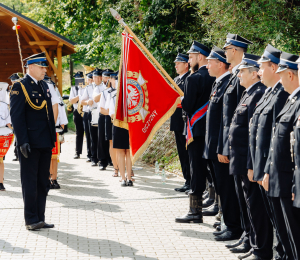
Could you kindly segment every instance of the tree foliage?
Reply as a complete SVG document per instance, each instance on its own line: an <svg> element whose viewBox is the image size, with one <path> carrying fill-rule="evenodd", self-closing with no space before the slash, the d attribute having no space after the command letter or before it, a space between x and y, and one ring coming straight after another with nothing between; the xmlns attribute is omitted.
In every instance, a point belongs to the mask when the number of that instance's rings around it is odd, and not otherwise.
<svg viewBox="0 0 300 260"><path fill-rule="evenodd" d="M173 61L178 52L187 52L193 40L197 40L211 47L212 45L223 46L228 32L237 33L254 42L248 52L260 55L267 44L270 43L283 50L294 53L300 53L300 1L292 0L170 0L40 0L0 0L0 2L12 7L14 6L16 10L72 40L77 43L77 53L72 57L76 63L114 69L118 69L120 57L122 29L110 14L109 10L110 6L118 11L130 27L170 74L175 77L174 65Z"/></svg>

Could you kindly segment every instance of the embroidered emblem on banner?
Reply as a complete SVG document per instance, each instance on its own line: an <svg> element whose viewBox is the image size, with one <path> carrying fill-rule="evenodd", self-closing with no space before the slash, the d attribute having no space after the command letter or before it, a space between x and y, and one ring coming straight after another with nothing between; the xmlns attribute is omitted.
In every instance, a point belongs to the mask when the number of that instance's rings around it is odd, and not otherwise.
<svg viewBox="0 0 300 260"><path fill-rule="evenodd" d="M129 122L133 122L142 120L144 122L146 118L149 113L148 108L149 110L149 100L147 88L147 80L143 78L143 77L140 70L138 74L138 72L134 72L128 71L127 74L127 91L128 113L128 120Z"/></svg>

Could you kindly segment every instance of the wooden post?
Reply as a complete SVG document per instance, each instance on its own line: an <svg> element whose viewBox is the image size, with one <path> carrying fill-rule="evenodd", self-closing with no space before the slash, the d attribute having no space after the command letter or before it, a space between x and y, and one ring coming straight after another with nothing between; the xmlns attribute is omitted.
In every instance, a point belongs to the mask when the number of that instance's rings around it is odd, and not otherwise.
<svg viewBox="0 0 300 260"><path fill-rule="evenodd" d="M58 88L60 92L61 96L62 94L62 48L63 47L59 46L57 48L57 60L58 64L57 69Z"/></svg>
<svg viewBox="0 0 300 260"><path fill-rule="evenodd" d="M69 55L70 60L69 65L70 76L69 74L70 78L70 86L72 86L72 81L74 72L74 68L73 64L72 55Z"/></svg>

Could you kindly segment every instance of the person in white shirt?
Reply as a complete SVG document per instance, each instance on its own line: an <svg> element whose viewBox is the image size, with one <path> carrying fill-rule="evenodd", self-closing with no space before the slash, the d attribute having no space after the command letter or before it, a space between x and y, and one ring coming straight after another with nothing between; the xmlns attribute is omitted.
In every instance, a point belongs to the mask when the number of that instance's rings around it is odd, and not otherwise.
<svg viewBox="0 0 300 260"><path fill-rule="evenodd" d="M76 139L75 152L74 159L79 159L82 152L83 141L84 133L83 119L81 115L79 114L77 110L79 99L79 97L83 94L84 90L82 87L76 85L71 87L71 89L69 99L70 103L73 104L74 111L73 114L73 118L76 128ZM83 72L78 71L74 76L75 80L77 79L75 78L83 78ZM88 156L89 158L89 153Z"/></svg>
<svg viewBox="0 0 300 260"><path fill-rule="evenodd" d="M7 89L9 85L8 83L4 82L0 82L0 129L3 128L8 127L11 129L12 129L11 124L11 120L9 112L9 105L7 102ZM4 180L4 161L0 161L0 191L5 191L5 188L3 184Z"/></svg>
<svg viewBox="0 0 300 260"><path fill-rule="evenodd" d="M96 86L95 86L93 94L93 99L97 104L97 110L99 111L98 128L98 136L97 153L98 159L100 162L100 166L99 170L106 170L106 168L110 161L111 161L109 153L109 142L105 140L105 115L101 114L100 109L100 99L104 90L106 89L107 79L110 78L106 75L111 71L107 70L103 71L99 69L96 69L93 73L93 78Z"/></svg>
<svg viewBox="0 0 300 260"><path fill-rule="evenodd" d="M92 162L91 166L97 166L98 160L97 151L98 133L98 129L96 125L92 125L92 110L97 108L97 104L93 101L93 92L95 84L93 82L93 72L89 72L91 73L86 74L87 78L87 85L83 94L80 99L80 101L83 106L84 115L83 116L83 120L86 137L87 146L88 152L90 156L87 160L87 162Z"/></svg>
<svg viewBox="0 0 300 260"><path fill-rule="evenodd" d="M68 121L66 117L67 116L62 113L65 112L63 103L63 111L60 109L62 101L60 98L61 98L59 91L56 91L56 87L54 82L51 79L51 78L46 75L44 79L44 80L47 84L51 94L51 101L53 106L57 104L58 113L55 122L56 127L60 125L60 122L64 122L63 126L68 123ZM51 159L50 172L50 189L60 189L60 186L57 181L58 167L58 159L57 157L53 158L53 155ZM58 139L57 142L61 142Z"/></svg>
<svg viewBox="0 0 300 260"><path fill-rule="evenodd" d="M112 72L110 75L109 87L104 91L101 97L100 102L100 113L104 115L105 115L105 137L106 141L109 141L109 149L110 155L115 172L112 177L118 177L118 173L117 154L117 150L113 148L112 137L112 119L109 113L109 107L111 98L116 92L116 80L118 76L118 72Z"/></svg>

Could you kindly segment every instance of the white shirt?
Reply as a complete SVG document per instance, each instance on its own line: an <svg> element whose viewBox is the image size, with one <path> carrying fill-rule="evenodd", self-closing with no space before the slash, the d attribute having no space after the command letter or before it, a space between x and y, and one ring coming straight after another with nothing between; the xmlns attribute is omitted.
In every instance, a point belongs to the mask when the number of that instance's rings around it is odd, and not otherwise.
<svg viewBox="0 0 300 260"><path fill-rule="evenodd" d="M185 75L189 72L187 72L185 73L178 77L181 79L184 75Z"/></svg>
<svg viewBox="0 0 300 260"><path fill-rule="evenodd" d="M48 86L49 90L51 94L51 99L52 105L59 104L61 102L54 88L54 85L51 83L46 82Z"/></svg>
<svg viewBox="0 0 300 260"><path fill-rule="evenodd" d="M56 89L56 93L59 99L60 99L60 103L58 105L58 115L57 119L56 126L63 125L67 125L68 123L68 119L67 117L64 103L59 91L57 87Z"/></svg>
<svg viewBox="0 0 300 260"><path fill-rule="evenodd" d="M257 82L253 84L245 90L247 91L245 92L249 92L251 88L259 82L261 81L257 81Z"/></svg>
<svg viewBox="0 0 300 260"><path fill-rule="evenodd" d="M221 79L230 74L230 72L228 71L226 72L222 75L216 79L216 83L220 82L221 80Z"/></svg>
<svg viewBox="0 0 300 260"><path fill-rule="evenodd" d="M69 101L74 98L78 96L81 97L82 94L83 96L84 90L84 89L80 87L79 86L77 91L75 86L72 86L71 89L69 99ZM74 104L73 105L74 109L77 109L78 103Z"/></svg>
<svg viewBox="0 0 300 260"><path fill-rule="evenodd" d="M95 85L94 87L93 94L93 98L99 94L106 89L106 86L103 82L99 85ZM101 101L97 102L97 109L100 113L100 102Z"/></svg>
<svg viewBox="0 0 300 260"><path fill-rule="evenodd" d="M29 75L32 79L32 81L33 79L35 83L38 84L38 82L34 77L27 73L27 75Z"/></svg>
<svg viewBox="0 0 300 260"><path fill-rule="evenodd" d="M84 93L83 94L79 99L80 102L88 100L92 100L93 102L93 104L92 106L86 105L83 106L83 110L84 112L88 112L92 110L93 109L97 108L97 104L93 101L93 97L94 86L95 85L91 84L85 87L87 88L84 89Z"/></svg>
<svg viewBox="0 0 300 260"><path fill-rule="evenodd" d="M279 80L272 88L272 92L274 90L276 86L281 82Z"/></svg>
<svg viewBox="0 0 300 260"><path fill-rule="evenodd" d="M100 108L104 108L105 110L105 105L109 95L109 93L111 90L111 88L109 88L105 89L102 93L102 94L100 98L100 103L99 101L100 105Z"/></svg>
<svg viewBox="0 0 300 260"><path fill-rule="evenodd" d="M109 115L111 116L115 114L116 97L116 92L112 92L114 93L110 99L109 106Z"/></svg>
<svg viewBox="0 0 300 260"><path fill-rule="evenodd" d="M296 88L288 98L290 100L299 92L300 88L300 86L297 88Z"/></svg>
<svg viewBox="0 0 300 260"><path fill-rule="evenodd" d="M3 101L0 101L0 127L4 127L8 124L11 124L11 120L9 110L8 104Z"/></svg>
<svg viewBox="0 0 300 260"><path fill-rule="evenodd" d="M236 65L232 70L232 74L234 74L240 65L240 64Z"/></svg>

